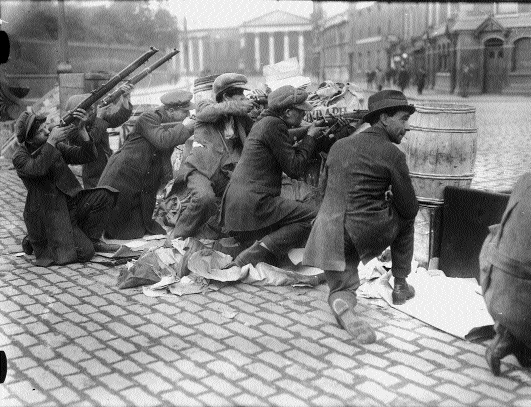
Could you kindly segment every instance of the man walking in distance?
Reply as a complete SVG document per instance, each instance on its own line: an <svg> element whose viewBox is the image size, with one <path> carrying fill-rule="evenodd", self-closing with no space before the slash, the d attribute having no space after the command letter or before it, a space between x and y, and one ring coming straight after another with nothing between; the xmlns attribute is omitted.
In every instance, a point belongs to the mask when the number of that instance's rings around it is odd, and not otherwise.
<svg viewBox="0 0 531 407"><path fill-rule="evenodd" d="M323 268L330 290L328 301L334 315L339 324L361 343L372 343L377 339L373 328L360 318L354 310L357 303L356 290L360 284L357 268L360 260L365 263L378 255L390 245L394 283L392 298L394 304L402 304L414 296L414 289L405 281L410 272L413 254L414 220L418 210L418 204L411 181L405 155L397 147L408 130L408 118L415 110L414 106L409 104L402 92L394 90L384 90L369 97L368 103L369 111L362 120L372 125L368 129L356 135L338 140L332 147L329 153L323 175L324 198L305 248L303 264Z"/></svg>

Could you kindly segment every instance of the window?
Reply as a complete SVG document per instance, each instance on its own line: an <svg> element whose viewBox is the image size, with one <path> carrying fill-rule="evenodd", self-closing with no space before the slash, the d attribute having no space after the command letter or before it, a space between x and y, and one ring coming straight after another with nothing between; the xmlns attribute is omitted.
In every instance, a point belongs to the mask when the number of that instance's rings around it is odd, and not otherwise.
<svg viewBox="0 0 531 407"><path fill-rule="evenodd" d="M512 71L531 71L531 38L526 38L519 39L514 43L513 60Z"/></svg>

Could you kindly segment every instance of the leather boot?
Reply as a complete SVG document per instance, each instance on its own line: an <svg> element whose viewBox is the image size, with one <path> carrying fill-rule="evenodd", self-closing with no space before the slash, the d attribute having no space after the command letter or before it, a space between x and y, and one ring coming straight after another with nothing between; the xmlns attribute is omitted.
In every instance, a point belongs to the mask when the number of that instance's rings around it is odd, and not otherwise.
<svg viewBox="0 0 531 407"><path fill-rule="evenodd" d="M374 330L368 323L364 321L355 313L354 309L357 302L355 293L344 291L338 291L330 295L329 303L336 320L341 327L351 334L354 340L363 344L370 344L376 342L376 335Z"/></svg>
<svg viewBox="0 0 531 407"><path fill-rule="evenodd" d="M486 360L492 373L496 376L500 376L500 360L506 356L512 353L514 348L514 340L512 334L502 325L498 325L497 332L495 337L491 343L487 348L485 354Z"/></svg>
<svg viewBox="0 0 531 407"><path fill-rule="evenodd" d="M243 251L234 259L233 264L239 267L243 267L244 265L251 264L255 266L260 262L264 262L271 265L276 265L276 258L274 254L260 244L260 241L256 241L253 245Z"/></svg>
<svg viewBox="0 0 531 407"><path fill-rule="evenodd" d="M120 245L112 244L107 243L101 240L97 240L99 241L94 241L92 242L94 247L95 252L109 253L113 253L117 251L121 247Z"/></svg>
<svg viewBox="0 0 531 407"><path fill-rule="evenodd" d="M394 305L402 305L408 300L414 297L415 291L413 287L407 283L406 278L399 278L395 277L394 282L394 287L392 293L392 300Z"/></svg>
<svg viewBox="0 0 531 407"><path fill-rule="evenodd" d="M28 238L28 236L25 236L22 241L21 243L23 251L25 254L29 255L33 254L33 248Z"/></svg>

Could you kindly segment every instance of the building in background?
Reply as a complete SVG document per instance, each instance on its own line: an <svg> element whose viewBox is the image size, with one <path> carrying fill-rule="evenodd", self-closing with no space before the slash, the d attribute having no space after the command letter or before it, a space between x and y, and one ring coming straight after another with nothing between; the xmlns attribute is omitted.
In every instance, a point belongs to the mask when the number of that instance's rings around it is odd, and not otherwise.
<svg viewBox="0 0 531 407"><path fill-rule="evenodd" d="M324 79L365 83L367 73L379 67L383 70L404 66L409 72L414 84L415 74L422 68L426 73L426 87L449 93L460 92L465 85L470 93L531 93L531 3L399 3L375 2L367 7L358 9L355 4L349 5L348 14L333 16L325 20L321 27L321 36L325 39L321 45L324 58ZM465 71L468 79L464 79Z"/></svg>

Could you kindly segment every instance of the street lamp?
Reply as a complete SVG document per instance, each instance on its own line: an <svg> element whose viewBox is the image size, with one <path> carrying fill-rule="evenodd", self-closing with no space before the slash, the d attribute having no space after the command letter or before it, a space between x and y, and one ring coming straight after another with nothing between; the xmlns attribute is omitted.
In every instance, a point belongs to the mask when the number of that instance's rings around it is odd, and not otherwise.
<svg viewBox="0 0 531 407"><path fill-rule="evenodd" d="M71 73L73 69L71 65L68 61L68 46L65 13L64 0L58 0L58 26L59 48L59 52L61 56L61 60L58 64L57 69L57 74L64 73Z"/></svg>

